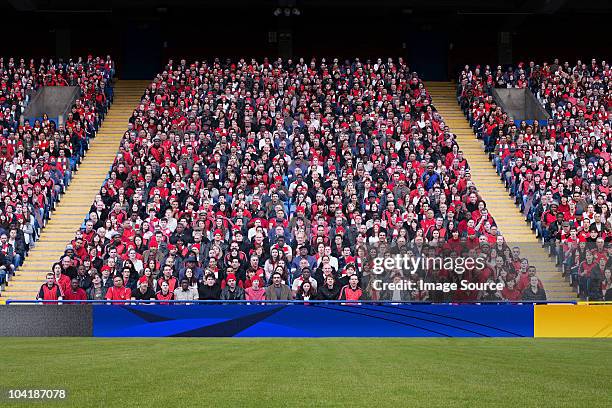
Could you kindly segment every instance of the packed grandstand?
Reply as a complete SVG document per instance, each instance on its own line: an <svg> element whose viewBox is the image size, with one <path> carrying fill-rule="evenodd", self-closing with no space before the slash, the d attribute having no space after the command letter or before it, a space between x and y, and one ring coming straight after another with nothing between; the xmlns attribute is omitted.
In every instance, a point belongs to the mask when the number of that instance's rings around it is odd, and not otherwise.
<svg viewBox="0 0 612 408"><path fill-rule="evenodd" d="M534 266L503 238L470 176L470 168L451 131L437 112L421 79L403 60L351 61L328 60L218 61L170 62L151 84L131 118L108 177L94 201L84 223L41 287L39 298L50 300L239 300L368 300L456 302L462 301L547 300ZM607 111L611 101L609 65L595 63L589 66L534 65L506 71L466 67L461 73L457 97L479 137L483 138L500 173L532 224L561 261L583 298L598 299L612 295L606 244L610 239L608 196L610 122ZM413 291L378 290L373 270L375 258L405 254L485 258L486 268L466 270L461 276L451 269L421 268L414 274L404 274L400 268L384 272L386 281L502 283L503 290ZM496 86L529 87L553 116L547 126L516 124L495 105L490 92ZM36 196L36 186L4 182L2 205L10 208L23 194ZM1 221L9 233L3 249L17 246L13 230L24 230L16 214ZM108 89L111 63L98 59L98 66L82 70L103 75L102 89ZM7 132L17 146L46 132L25 130ZM6 253L3 265L12 270L21 262ZM62 188L46 189L50 208ZM95 133L95 128L79 113L77 123ZM82 151L75 149L70 153L75 167ZM28 212L39 203L29 200ZM53 150L46 146L35 151L39 153ZM35 172L28 167L18 175ZM67 184L67 178L51 185Z"/></svg>
<svg viewBox="0 0 612 408"><path fill-rule="evenodd" d="M30 60L10 58L0 58L0 262L0 288L7 283L21 265L30 248L34 246L53 209L62 196L80 162L88 148L90 138L93 138L112 100L112 84L110 80L114 74L114 64L110 57L89 57L66 60ZM32 121L24 118L24 112L34 92L44 86L74 86L80 88L80 95L61 124L45 115Z"/></svg>
<svg viewBox="0 0 612 408"><path fill-rule="evenodd" d="M481 138L502 179L538 235L554 255L582 299L597 300L612 298L612 244L612 226L610 178L612 174L610 158L612 135L610 112L612 105L612 70L606 61L577 62L574 66L556 59L551 63L537 64L533 62L507 67L465 67L459 76L458 99L476 134ZM496 103L492 95L493 88L525 88L531 90L551 117L543 123L537 121L516 123Z"/></svg>

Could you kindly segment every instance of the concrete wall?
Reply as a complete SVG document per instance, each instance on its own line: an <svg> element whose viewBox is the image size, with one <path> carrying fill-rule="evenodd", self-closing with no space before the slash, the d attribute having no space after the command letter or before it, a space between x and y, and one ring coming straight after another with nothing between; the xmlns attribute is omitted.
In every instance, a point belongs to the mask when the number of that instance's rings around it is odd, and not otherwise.
<svg viewBox="0 0 612 408"><path fill-rule="evenodd" d="M90 337L93 333L93 326L92 305L25 305L0 305L0 337L7 336L36 337L51 336Z"/></svg>
<svg viewBox="0 0 612 408"><path fill-rule="evenodd" d="M546 120L550 117L548 114L536 99L532 92L526 89L515 89L497 88L499 89L494 89L493 94L496 101L502 108L506 112L515 120Z"/></svg>
<svg viewBox="0 0 612 408"><path fill-rule="evenodd" d="M33 97L24 114L25 119L29 119L40 118L45 113L51 118L58 118L60 124L63 124L64 116L71 108L76 99L80 96L80 88L75 86L46 86L39 89Z"/></svg>

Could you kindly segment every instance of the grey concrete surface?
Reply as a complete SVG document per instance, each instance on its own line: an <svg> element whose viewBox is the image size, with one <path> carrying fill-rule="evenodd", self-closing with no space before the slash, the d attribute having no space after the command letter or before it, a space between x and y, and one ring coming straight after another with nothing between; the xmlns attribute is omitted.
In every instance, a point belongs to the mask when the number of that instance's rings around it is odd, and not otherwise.
<svg viewBox="0 0 612 408"><path fill-rule="evenodd" d="M547 120L549 115L537 100L531 91L527 89L514 89L498 88L493 91L494 98L499 105L515 120Z"/></svg>
<svg viewBox="0 0 612 408"><path fill-rule="evenodd" d="M80 337L89 337L93 335L93 316L92 305L45 305L13 304L11 305L0 305L0 337L12 336L29 337L57 337L61 336Z"/></svg>

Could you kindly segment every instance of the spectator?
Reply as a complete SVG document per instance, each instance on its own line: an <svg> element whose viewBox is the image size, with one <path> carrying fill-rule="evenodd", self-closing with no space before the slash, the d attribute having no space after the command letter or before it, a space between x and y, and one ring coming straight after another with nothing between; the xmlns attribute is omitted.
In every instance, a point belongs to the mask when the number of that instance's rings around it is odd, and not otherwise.
<svg viewBox="0 0 612 408"><path fill-rule="evenodd" d="M67 276L71 279L75 277L77 277L77 272L76 268L73 263L73 261L69 255L66 255L62 257L61 262L62 274ZM65 250L72 250L72 245L68 245Z"/></svg>
<svg viewBox="0 0 612 408"><path fill-rule="evenodd" d="M92 285L87 291L87 296L88 300L102 300L106 299L106 293L109 287L104 286L102 282L102 278L100 274L95 273L92 280Z"/></svg>
<svg viewBox="0 0 612 408"><path fill-rule="evenodd" d="M92 279L90 275L94 270L90 269L91 265L81 264L77 269L77 278L76 278L79 282L79 286L86 291L92 284Z"/></svg>
<svg viewBox="0 0 612 408"><path fill-rule="evenodd" d="M159 302L159 304L163 304L167 305L170 301L174 300L174 293L170 290L170 286L167 281L163 281L160 285L160 289L156 294L155 299L163 302Z"/></svg>
<svg viewBox="0 0 612 408"><path fill-rule="evenodd" d="M183 278L180 283L180 287L174 290L174 300L198 300L198 291L190 287L188 278Z"/></svg>
<svg viewBox="0 0 612 408"><path fill-rule="evenodd" d="M311 275L311 270L307 267L302 270L301 275L294 279L292 285L292 293L294 297L296 295L303 282L310 282L312 288L315 292L317 289L317 282Z"/></svg>
<svg viewBox="0 0 612 408"><path fill-rule="evenodd" d="M220 297L221 300L245 300L245 294L244 289L237 285L236 278L235 274L228 274L226 279L227 285L222 289Z"/></svg>
<svg viewBox="0 0 612 408"><path fill-rule="evenodd" d="M7 269L12 276L15 270L17 261L15 257L16 255L14 251L14 247L8 241L8 237L6 233L0 234L0 251L4 258L4 264Z"/></svg>
<svg viewBox="0 0 612 408"><path fill-rule="evenodd" d="M337 284L333 275L330 274L326 276L324 284L319 288L318 293L318 300L338 300L340 295L341 287Z"/></svg>
<svg viewBox="0 0 612 408"><path fill-rule="evenodd" d="M70 288L64 292L63 299L72 301L74 302L66 302L69 303L80 303L79 301L87 300L87 295L84 289L79 286L79 278L72 278Z"/></svg>
<svg viewBox="0 0 612 408"><path fill-rule="evenodd" d="M184 278L182 279L186 279L188 281L189 287L193 289L197 292L197 289L198 281L194 274L192 269L190 268L186 268L184 272Z"/></svg>
<svg viewBox="0 0 612 408"><path fill-rule="evenodd" d="M37 300L51 301L55 301L62 300L63 296L61 290L59 286L55 281L55 277L53 273L48 273L46 277L46 283L42 285L37 295Z"/></svg>
<svg viewBox="0 0 612 408"><path fill-rule="evenodd" d="M339 298L341 300L355 301L362 300L365 298L363 290L359 286L359 280L357 275L351 275L348 281L348 284L342 287Z"/></svg>
<svg viewBox="0 0 612 408"><path fill-rule="evenodd" d="M386 289L379 295L379 299L385 301L396 301L394 302L403 301L407 301L411 300L410 297L410 291L406 290L402 290L398 288L402 281L404 277L400 274L393 274L392 282L396 285L394 290Z"/></svg>
<svg viewBox="0 0 612 408"><path fill-rule="evenodd" d="M310 281L306 280L302 282L302 283L298 289L297 293L295 297L296 300L312 300L316 299L317 294L316 290Z"/></svg>
<svg viewBox="0 0 612 408"><path fill-rule="evenodd" d="M606 268L604 272L604 278L602 279L601 286L601 293L605 300L608 300L604 298L606 298L607 294L612 288L612 269L608 268Z"/></svg>
<svg viewBox="0 0 612 408"><path fill-rule="evenodd" d="M8 280L9 274L11 273L11 269L9 263L9 262L5 255L0 251L0 287L5 284Z"/></svg>
<svg viewBox="0 0 612 408"><path fill-rule="evenodd" d="M126 288L128 288L132 291L136 290L137 285L137 281L131 278L132 274L132 270L128 267L128 268L124 267L122 271L121 275L125 284L124 284Z"/></svg>
<svg viewBox="0 0 612 408"><path fill-rule="evenodd" d="M161 277L157 280L157 286L160 287L163 282L168 283L169 289L172 293L177 286L178 288L178 282L177 278L173 276L173 266L166 264L163 268L163 273Z"/></svg>
<svg viewBox="0 0 612 408"><path fill-rule="evenodd" d="M515 281L516 280L510 279L505 280L505 285L501 292L502 298L509 301L518 301L522 299L522 295L521 291L517 289Z"/></svg>
<svg viewBox="0 0 612 408"><path fill-rule="evenodd" d="M157 280L153 278L153 274L151 269L146 267L143 271L143 275L138 279L137 287L138 287L145 281L146 281L148 285L147 285L149 289L153 291L155 294L157 287Z"/></svg>
<svg viewBox="0 0 612 408"><path fill-rule="evenodd" d="M145 280L141 281L137 289L131 292L131 299L134 300L144 301L149 300L156 299L156 294L149 285L149 281L145 279Z"/></svg>
<svg viewBox="0 0 612 408"><path fill-rule="evenodd" d="M101 282L104 287L108 289L109 288L113 286L113 276L111 276L111 269L109 268L102 268L101 275Z"/></svg>
<svg viewBox="0 0 612 408"><path fill-rule="evenodd" d="M222 289L218 281L212 273L208 273L205 277L203 281L198 284L198 288L199 300L219 300L220 298Z"/></svg>
<svg viewBox="0 0 612 408"><path fill-rule="evenodd" d="M131 299L131 290L124 286L124 279L120 276L115 276L113 279L114 286L107 289L105 297L106 297L106 300L113 301L118 301L127 300Z"/></svg>
<svg viewBox="0 0 612 408"><path fill-rule="evenodd" d="M60 263L56 263L52 265L52 270L56 282L59 286L62 294L69 290L71 286L71 278L64 274L62 267Z"/></svg>
<svg viewBox="0 0 612 408"><path fill-rule="evenodd" d="M293 300L291 289L286 284L282 283L282 277L280 272L274 272L271 277L272 281L272 284L266 288L265 295L266 300Z"/></svg>
<svg viewBox="0 0 612 408"><path fill-rule="evenodd" d="M245 289L245 299L248 300L260 301L266 299L266 288L260 287L261 281L262 283L261 279L258 275L254 275L250 281L251 285Z"/></svg>
<svg viewBox="0 0 612 408"><path fill-rule="evenodd" d="M538 278L535 276L530 276L530 283L528 287L523 291L522 296L522 300L531 301L546 301L546 294L543 288L540 287Z"/></svg>

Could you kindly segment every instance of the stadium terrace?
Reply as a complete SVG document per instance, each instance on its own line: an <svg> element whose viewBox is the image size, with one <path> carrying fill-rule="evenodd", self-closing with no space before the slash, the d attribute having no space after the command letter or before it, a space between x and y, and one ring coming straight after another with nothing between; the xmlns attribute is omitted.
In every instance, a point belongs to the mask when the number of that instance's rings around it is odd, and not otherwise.
<svg viewBox="0 0 612 408"><path fill-rule="evenodd" d="M203 61L170 60L145 91L133 114L106 182L96 196L86 220L51 271L39 293L39 298L98 299L121 300L129 298L171 300L177 297L195 299L386 299L393 293L377 290L372 285L374 259L409 252L431 256L482 256L487 266L476 272L460 274L452 270L423 269L418 277L433 282L503 282L504 291L459 290L450 294L426 290L411 294L413 300L452 301L546 299L545 290L534 269L516 248L506 243L469 173L470 167L455 137L436 110L422 81L402 58L373 61L326 59Z"/></svg>

